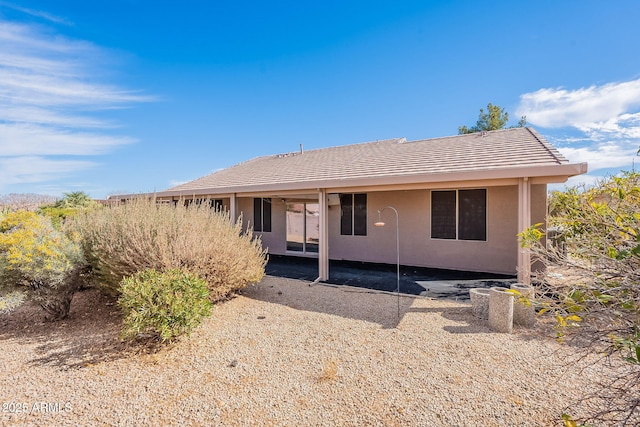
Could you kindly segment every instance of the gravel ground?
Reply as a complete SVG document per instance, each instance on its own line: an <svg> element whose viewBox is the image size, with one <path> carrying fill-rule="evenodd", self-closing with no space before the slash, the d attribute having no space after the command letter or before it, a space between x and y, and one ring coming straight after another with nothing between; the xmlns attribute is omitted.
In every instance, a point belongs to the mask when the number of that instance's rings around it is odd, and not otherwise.
<svg viewBox="0 0 640 427"><path fill-rule="evenodd" d="M572 350L553 341L548 326L540 324L533 330L516 329L512 335L491 333L485 322L473 318L469 304L412 297L401 297L401 319L397 319L397 296L344 287L339 288L268 276L262 283L248 288L239 296L214 308L213 314L189 336L173 346L153 352L125 346L117 340L120 318L114 303L93 289L76 294L69 320L52 324L43 323L39 308L28 305L9 315L0 316L0 425L70 425L90 426L99 425L350 426L561 426L560 415L575 397L575 390L588 389L591 381L606 373L606 367L592 364L583 371L566 357Z"/></svg>

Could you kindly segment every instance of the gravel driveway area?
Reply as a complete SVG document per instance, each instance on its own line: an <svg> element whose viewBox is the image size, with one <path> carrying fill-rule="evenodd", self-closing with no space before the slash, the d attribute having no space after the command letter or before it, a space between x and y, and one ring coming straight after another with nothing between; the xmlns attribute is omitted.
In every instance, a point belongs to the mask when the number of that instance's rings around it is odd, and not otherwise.
<svg viewBox="0 0 640 427"><path fill-rule="evenodd" d="M566 357L572 350L555 342L548 327L540 323L534 330L516 329L512 335L492 333L484 322L473 317L467 303L402 296L401 315L398 320L396 296L347 287L309 286L307 282L267 276L261 283L243 290L242 294L216 307L212 315L188 337L168 348L153 353L121 344L117 337L121 319L113 301L92 289L76 294L69 320L52 324L42 323L39 308L27 305L9 315L0 315L0 425L68 426L158 426L167 425L224 426L538 426L561 425L560 415L576 396L576 390L588 388L591 381L606 373L606 368L595 363L583 369Z"/></svg>

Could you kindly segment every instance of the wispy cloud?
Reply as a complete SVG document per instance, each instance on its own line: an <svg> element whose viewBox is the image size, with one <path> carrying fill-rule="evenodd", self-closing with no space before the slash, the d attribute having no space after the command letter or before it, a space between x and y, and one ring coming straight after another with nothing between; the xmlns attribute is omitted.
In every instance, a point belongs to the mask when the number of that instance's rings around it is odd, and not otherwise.
<svg viewBox="0 0 640 427"><path fill-rule="evenodd" d="M0 6L3 6L23 13L49 21L54 23L67 25L71 25L71 22L64 18L42 11L23 7L7 2L0 2Z"/></svg>
<svg viewBox="0 0 640 427"><path fill-rule="evenodd" d="M563 88L547 88L521 95L517 115L526 115L528 121L534 125L549 129L571 128L579 132L580 136L562 137L556 138L564 155L572 161L579 162L588 161L590 170L609 168L625 168L631 165L640 144L640 79L630 81L609 83L571 90Z"/></svg>
<svg viewBox="0 0 640 427"><path fill-rule="evenodd" d="M574 147L568 146L562 147L562 152L566 157L574 162L588 162L590 170L611 169L618 168L630 165L638 148L626 148L615 143L611 142L603 144L598 143L585 147Z"/></svg>
<svg viewBox="0 0 640 427"><path fill-rule="evenodd" d="M89 42L65 37L49 27L7 21L0 17L0 188L12 183L41 182L94 166L94 162L79 160L60 160L60 156L93 156L107 153L119 146L135 142L134 138L112 133L118 125L102 117L101 112L118 108L126 108L136 103L152 101L153 97L123 88L104 79L101 69L110 62L107 51ZM0 8L7 7L45 20L50 24L69 24L65 19L0 1Z"/></svg>
<svg viewBox="0 0 640 427"><path fill-rule="evenodd" d="M38 156L22 156L20 157L0 157L0 184L5 185L28 183L34 183L47 181L64 176L69 176L75 172L95 166L93 162L87 161L50 159Z"/></svg>
<svg viewBox="0 0 640 427"><path fill-rule="evenodd" d="M80 156L104 154L108 152L116 146L130 143L136 140L132 138L120 136L101 135L94 133L82 132L75 129L71 130L28 124L0 124L0 153L4 156L43 155L73 155Z"/></svg>

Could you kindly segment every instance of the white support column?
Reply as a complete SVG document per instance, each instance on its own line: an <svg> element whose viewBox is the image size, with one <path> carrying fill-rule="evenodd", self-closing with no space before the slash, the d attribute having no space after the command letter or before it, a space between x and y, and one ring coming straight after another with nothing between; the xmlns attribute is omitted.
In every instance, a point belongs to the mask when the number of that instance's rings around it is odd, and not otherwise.
<svg viewBox="0 0 640 427"><path fill-rule="evenodd" d="M238 216L237 215L237 202L236 195L234 192L230 197L230 206L229 211L230 217L232 224L235 224Z"/></svg>
<svg viewBox="0 0 640 427"><path fill-rule="evenodd" d="M328 247L329 243L328 220L328 201L326 191L325 189L320 189L318 194L319 202L319 278L321 281L325 281L329 279L329 252Z"/></svg>
<svg viewBox="0 0 640 427"><path fill-rule="evenodd" d="M531 226L531 183L528 177L519 178L518 189L518 234L527 228ZM518 259L517 272L518 282L528 285L530 284L531 268L531 259L529 250L521 247L518 241Z"/></svg>

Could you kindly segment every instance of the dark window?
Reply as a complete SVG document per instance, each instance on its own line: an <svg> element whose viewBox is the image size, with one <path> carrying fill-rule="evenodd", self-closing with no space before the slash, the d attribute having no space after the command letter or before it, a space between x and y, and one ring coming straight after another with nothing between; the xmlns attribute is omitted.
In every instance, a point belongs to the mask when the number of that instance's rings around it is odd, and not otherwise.
<svg viewBox="0 0 640 427"><path fill-rule="evenodd" d="M353 194L340 194L341 218L341 235L352 235L353 225Z"/></svg>
<svg viewBox="0 0 640 427"><path fill-rule="evenodd" d="M203 198L201 199L188 200L184 202L187 205L191 205L189 204L194 203L198 206L205 206L208 204L211 209L214 209L219 211L223 209L223 200L221 199L217 199Z"/></svg>
<svg viewBox="0 0 640 427"><path fill-rule="evenodd" d="M367 232L367 195L363 193L364 194L340 194L341 216L341 235L351 235L366 236Z"/></svg>
<svg viewBox="0 0 640 427"><path fill-rule="evenodd" d="M441 239L475 240L482 241L486 240L486 189L475 189L471 190L460 190L432 191L431 218L431 237Z"/></svg>
<svg viewBox="0 0 640 427"><path fill-rule="evenodd" d="M366 236L367 232L367 194L354 194L354 207L353 211L354 215L353 228L353 234L360 236Z"/></svg>
<svg viewBox="0 0 640 427"><path fill-rule="evenodd" d="M432 238L445 239L456 239L456 190L452 191L432 191L431 218L431 234Z"/></svg>
<svg viewBox="0 0 640 427"><path fill-rule="evenodd" d="M265 232L271 232L271 198L254 198L254 231Z"/></svg>
<svg viewBox="0 0 640 427"><path fill-rule="evenodd" d="M218 211L222 211L223 209L223 200L221 199L210 199L209 204L210 202L210 208L215 210Z"/></svg>
<svg viewBox="0 0 640 427"><path fill-rule="evenodd" d="M482 241L486 240L486 189L475 189L473 190L459 190L458 194L459 202L458 235L458 239L463 240L478 240Z"/></svg>

